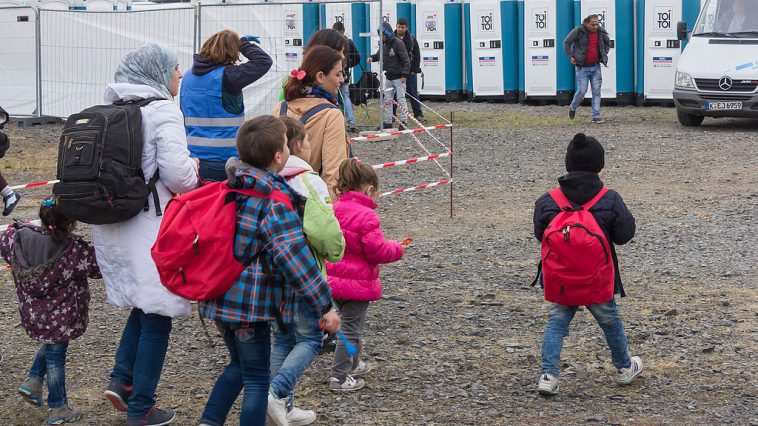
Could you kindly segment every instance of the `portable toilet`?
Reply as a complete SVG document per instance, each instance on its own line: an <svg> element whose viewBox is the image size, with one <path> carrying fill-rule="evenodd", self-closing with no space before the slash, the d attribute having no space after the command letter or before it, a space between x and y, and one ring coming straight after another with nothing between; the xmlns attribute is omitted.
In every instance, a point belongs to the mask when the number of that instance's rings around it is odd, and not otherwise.
<svg viewBox="0 0 758 426"><path fill-rule="evenodd" d="M607 67L602 67L602 75L603 81L601 93L602 99L614 100L618 105L630 105L635 103L634 86L634 5L633 0L575 0L574 12L575 16L575 25L582 25L584 18L590 15L597 15L600 24L608 33L611 42ZM588 90L584 99L591 99L591 90Z"/></svg>
<svg viewBox="0 0 758 426"><path fill-rule="evenodd" d="M421 57L420 66L423 74L420 79L419 86L419 93L422 98L444 99L448 101L455 101L464 99L463 74L464 67L463 48L465 37L463 30L463 12L460 0L417 0L416 5L416 34L420 49Z"/></svg>
<svg viewBox="0 0 758 426"><path fill-rule="evenodd" d="M361 78L363 69L368 70L366 60L371 53L368 41L367 32L370 31L368 22L368 15L365 4L360 2L354 2L350 3L325 3L321 5L320 12L321 29L331 29L335 23L340 22L345 26L345 35L352 40L361 56L361 63L355 72L352 73L352 77L355 83Z"/></svg>
<svg viewBox="0 0 758 426"><path fill-rule="evenodd" d="M370 39L370 49L372 54L376 52L381 43L381 39L379 36L378 31L380 24L388 23L395 29L398 16L397 11L397 0L383 0L381 12L379 9L380 4L376 2L370 4L368 23L368 32L371 34ZM371 63L371 70L378 73L380 71L378 63Z"/></svg>
<svg viewBox="0 0 758 426"><path fill-rule="evenodd" d="M563 50L563 40L573 28L573 0L524 0L518 4L524 10L519 15L519 22L521 41L523 64L519 80L520 100L524 101L537 100L554 100L561 105L569 104L575 89L575 76L574 67Z"/></svg>
<svg viewBox="0 0 758 426"><path fill-rule="evenodd" d="M673 93L676 67L684 46L677 38L676 29L676 23L681 20L688 19L688 29L693 27L701 6L701 0L639 0L637 6L637 61L636 100L638 104L655 101L673 102Z"/></svg>
<svg viewBox="0 0 758 426"><path fill-rule="evenodd" d="M518 9L516 0L478 0L464 4L464 11L466 23L466 59L467 71L466 76L467 92L469 100L484 100L518 102Z"/></svg>

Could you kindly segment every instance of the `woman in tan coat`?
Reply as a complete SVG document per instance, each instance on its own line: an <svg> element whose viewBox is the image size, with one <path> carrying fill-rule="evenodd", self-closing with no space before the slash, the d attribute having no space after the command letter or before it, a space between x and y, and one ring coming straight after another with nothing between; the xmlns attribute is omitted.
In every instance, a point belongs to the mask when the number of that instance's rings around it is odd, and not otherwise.
<svg viewBox="0 0 758 426"><path fill-rule="evenodd" d="M285 93L284 100L274 109L274 115L294 117L304 122L312 150L309 163L314 170L318 172L327 184L331 197L335 198L334 188L338 177L338 168L342 161L348 158L349 146L345 129L345 119L337 104L337 95L340 85L344 80L342 68L343 55L339 52L326 46L314 46L305 54L300 70L293 70L284 88Z"/></svg>

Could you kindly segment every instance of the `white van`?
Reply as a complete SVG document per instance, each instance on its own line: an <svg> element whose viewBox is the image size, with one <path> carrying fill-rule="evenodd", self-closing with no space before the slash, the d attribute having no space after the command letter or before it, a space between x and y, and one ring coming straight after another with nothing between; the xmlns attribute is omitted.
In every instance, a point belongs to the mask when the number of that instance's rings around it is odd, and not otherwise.
<svg viewBox="0 0 758 426"><path fill-rule="evenodd" d="M679 122L685 126L699 126L706 117L749 117L758 118L758 0L706 0L684 51L677 65L673 96ZM681 41L687 38L686 22L678 22L677 36Z"/></svg>

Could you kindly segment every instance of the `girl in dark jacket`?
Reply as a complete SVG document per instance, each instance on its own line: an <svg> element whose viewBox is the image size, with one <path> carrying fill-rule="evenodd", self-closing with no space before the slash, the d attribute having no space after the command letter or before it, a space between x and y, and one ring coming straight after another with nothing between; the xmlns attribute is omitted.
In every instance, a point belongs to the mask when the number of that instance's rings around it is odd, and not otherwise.
<svg viewBox="0 0 758 426"><path fill-rule="evenodd" d="M77 224L61 214L55 201L52 197L42 201L39 213L41 225L15 223L0 236L0 252L4 260L10 265L17 290L21 323L29 336L42 344L25 379L18 391L27 402L39 407L43 404L42 391L43 380L47 377L49 415L48 424L60 424L73 422L81 418L82 413L68 406L65 382L65 365L68 343L85 332L88 320L88 307L90 296L87 278L101 278L100 271L95 259L94 248L78 236L71 233Z"/></svg>

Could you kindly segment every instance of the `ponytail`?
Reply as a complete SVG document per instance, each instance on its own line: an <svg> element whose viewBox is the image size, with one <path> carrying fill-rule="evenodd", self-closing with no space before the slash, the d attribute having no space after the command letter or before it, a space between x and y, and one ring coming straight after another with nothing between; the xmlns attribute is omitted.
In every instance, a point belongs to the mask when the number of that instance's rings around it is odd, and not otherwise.
<svg viewBox="0 0 758 426"><path fill-rule="evenodd" d="M336 185L335 192L340 195L350 191L359 191L366 186L370 185L378 189L378 177L372 166L363 163L357 158L350 158L343 161L339 168L339 177Z"/></svg>
<svg viewBox="0 0 758 426"><path fill-rule="evenodd" d="M42 201L39 211L39 215L43 226L49 229L51 237L54 242L59 244L64 242L72 227L75 222L74 220L69 219L61 213L59 204L57 204L54 197L50 197Z"/></svg>

